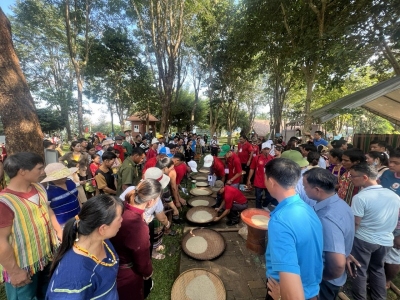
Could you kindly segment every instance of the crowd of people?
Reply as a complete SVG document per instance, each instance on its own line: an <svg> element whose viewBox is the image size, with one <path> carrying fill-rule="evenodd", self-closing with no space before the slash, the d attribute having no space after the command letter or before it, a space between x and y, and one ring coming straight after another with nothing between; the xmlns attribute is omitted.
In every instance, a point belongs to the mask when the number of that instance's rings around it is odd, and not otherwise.
<svg viewBox="0 0 400 300"><path fill-rule="evenodd" d="M368 153L351 147L345 140L325 141L318 130L312 140L303 143L295 136L286 143L280 137L273 141L240 135L238 146L220 145L216 135L209 139L195 134L157 135L150 133L133 137L128 130L112 139L92 135L89 139L81 138L71 142L69 152L60 155L58 162L45 165L41 156L27 152L13 154L4 160L4 170L10 179L0 193L0 265L8 299L146 299L153 286L153 259L165 259L163 236L177 234L172 225L182 223L179 208L185 205L183 182L189 173L198 171L197 162L201 159L212 179L212 188L217 194L216 210L218 214L213 221L218 223L226 217L228 226L239 224L241 212L248 207L248 201L241 190L255 191L255 207L271 211L266 256L268 287L266 299L335 299L346 280L346 267L353 278L352 291L354 299L367 299L367 282L372 299L386 299L386 287L400 270L400 149L392 150L382 141L372 141ZM44 141L44 148L57 148L53 142Z"/></svg>

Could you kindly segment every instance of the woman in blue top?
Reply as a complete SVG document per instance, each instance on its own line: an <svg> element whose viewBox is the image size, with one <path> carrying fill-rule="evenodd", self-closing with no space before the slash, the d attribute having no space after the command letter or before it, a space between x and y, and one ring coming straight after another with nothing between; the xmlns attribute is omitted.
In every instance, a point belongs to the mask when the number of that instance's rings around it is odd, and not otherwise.
<svg viewBox="0 0 400 300"><path fill-rule="evenodd" d="M123 207L122 201L109 195L104 194L93 197L83 204L81 212L78 215L67 222L64 229L62 243L52 263L50 273L51 277L46 296L47 300L60 299L91 299L114 300L118 299L116 280L119 264L119 259L112 245L107 239L115 236L121 226Z"/></svg>
<svg viewBox="0 0 400 300"><path fill-rule="evenodd" d="M46 189L48 197L49 205L53 210L56 216L58 223L63 227L65 223L79 213L80 209L80 203L78 199L78 191L75 182L67 177L71 175L77 171L77 168L71 168L69 169L61 163L52 163L46 166L45 171L47 177L41 182L43 183L48 182Z"/></svg>

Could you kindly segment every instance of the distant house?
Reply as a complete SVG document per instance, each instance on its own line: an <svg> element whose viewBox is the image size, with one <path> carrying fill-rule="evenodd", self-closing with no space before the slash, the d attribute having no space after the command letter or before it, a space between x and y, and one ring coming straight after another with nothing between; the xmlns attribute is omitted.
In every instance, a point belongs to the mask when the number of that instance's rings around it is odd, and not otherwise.
<svg viewBox="0 0 400 300"><path fill-rule="evenodd" d="M261 138L266 137L270 132L270 124L269 120L259 120L255 119L253 123L253 127L252 130Z"/></svg>
<svg viewBox="0 0 400 300"><path fill-rule="evenodd" d="M143 134L151 130L156 133L156 123L160 121L154 116L152 114L148 114L149 123L149 127L150 128L146 129L146 114L135 113L126 120L131 122L131 126L132 134L141 132Z"/></svg>

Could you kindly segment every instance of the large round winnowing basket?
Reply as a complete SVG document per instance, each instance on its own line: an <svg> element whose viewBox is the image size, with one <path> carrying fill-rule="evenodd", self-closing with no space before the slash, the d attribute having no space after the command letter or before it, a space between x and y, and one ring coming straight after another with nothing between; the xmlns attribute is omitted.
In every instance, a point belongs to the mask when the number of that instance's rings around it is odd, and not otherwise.
<svg viewBox="0 0 400 300"><path fill-rule="evenodd" d="M171 300L226 300L226 291L223 283L221 279L214 273L204 269L196 268L195 269L191 269L184 272L178 276L173 285L171 292ZM216 299L206 299L200 298L202 294L200 290L198 299L189 299L186 295L186 289L192 280L201 275L206 275L211 281L214 285L216 290Z"/></svg>

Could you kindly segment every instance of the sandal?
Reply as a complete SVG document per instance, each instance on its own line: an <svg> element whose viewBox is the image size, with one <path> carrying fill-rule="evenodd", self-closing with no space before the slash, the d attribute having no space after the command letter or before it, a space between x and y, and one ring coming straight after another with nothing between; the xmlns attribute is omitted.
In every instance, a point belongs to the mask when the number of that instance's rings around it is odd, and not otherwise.
<svg viewBox="0 0 400 300"><path fill-rule="evenodd" d="M153 250L152 257L154 259L159 260L163 260L165 257L165 255L160 253L155 252L155 254Z"/></svg>

